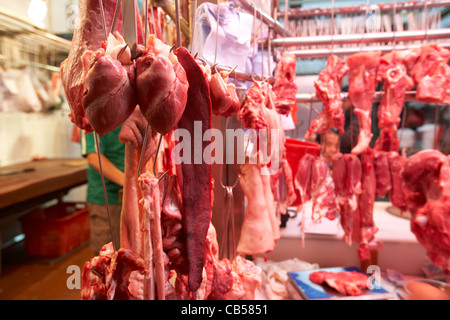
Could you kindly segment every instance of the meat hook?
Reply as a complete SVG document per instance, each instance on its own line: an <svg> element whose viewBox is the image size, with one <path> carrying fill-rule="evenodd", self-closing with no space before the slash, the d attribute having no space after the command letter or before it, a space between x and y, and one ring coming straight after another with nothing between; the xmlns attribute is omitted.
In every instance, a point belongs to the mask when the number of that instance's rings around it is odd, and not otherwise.
<svg viewBox="0 0 450 320"><path fill-rule="evenodd" d="M113 33L114 29L118 14L120 5L121 4L121 0L117 0L114 14L111 27L110 32L111 33Z"/></svg>
<svg viewBox="0 0 450 320"><path fill-rule="evenodd" d="M105 200L105 204L107 213L109 226L110 230L113 249L116 252L116 248L114 234L112 225L111 221L111 217L109 207L108 197L107 196L105 183L104 176L102 168L100 151L99 138L99 134L94 132L94 136L97 152L99 164L99 168L101 179L104 196Z"/></svg>

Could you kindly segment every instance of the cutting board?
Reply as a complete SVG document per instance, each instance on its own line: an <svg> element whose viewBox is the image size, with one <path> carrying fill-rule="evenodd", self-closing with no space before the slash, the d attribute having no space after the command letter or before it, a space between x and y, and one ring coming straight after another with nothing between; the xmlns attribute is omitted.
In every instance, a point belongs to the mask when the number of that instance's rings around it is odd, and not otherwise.
<svg viewBox="0 0 450 320"><path fill-rule="evenodd" d="M372 289L363 290L363 294L358 296L350 296L340 293L326 284L318 284L314 283L309 279L309 275L314 272L321 271L335 272L352 271L360 272L367 276L367 274L357 267L335 267L331 268L325 268L293 272L288 272L290 286L297 291L302 299L309 300L366 300L380 300L389 299L393 297L392 293L388 292L380 283L373 282L374 285Z"/></svg>

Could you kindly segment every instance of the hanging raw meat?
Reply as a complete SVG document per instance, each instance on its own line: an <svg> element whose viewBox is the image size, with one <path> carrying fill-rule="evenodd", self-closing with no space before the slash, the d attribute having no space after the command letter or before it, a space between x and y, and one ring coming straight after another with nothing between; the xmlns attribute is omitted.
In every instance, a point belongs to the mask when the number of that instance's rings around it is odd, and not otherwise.
<svg viewBox="0 0 450 320"><path fill-rule="evenodd" d="M358 255L360 260L362 261L370 259L369 243L374 240L374 236L378 229L374 224L373 215L374 205L376 193L376 179L374 167L374 152L371 148L367 148L361 156L362 177L361 182L361 189L362 191L359 197L358 204L359 210L359 221L356 222L359 224L359 229L355 230L359 235L359 240L360 244L358 248Z"/></svg>
<svg viewBox="0 0 450 320"><path fill-rule="evenodd" d="M95 132L102 136L102 135L115 129L127 119L134 110L137 104L135 90L130 79L134 79L134 65L131 59L131 54L129 49L121 36L117 33L117 39L110 33L107 45L94 52L89 50L85 51L83 55L82 60L84 70L83 75L85 81L82 103L86 117ZM118 55L125 49L119 59Z"/></svg>
<svg viewBox="0 0 450 320"><path fill-rule="evenodd" d="M406 91L411 90L414 86L414 81L407 73L407 69L403 60L408 51L393 51L380 58L380 64L378 70L378 80L383 82L384 94L378 109L377 118L378 116L378 127L380 130L380 134L375 143L375 150L392 151L397 151L399 147L399 141L397 133L399 123L404 104L404 98Z"/></svg>
<svg viewBox="0 0 450 320"><path fill-rule="evenodd" d="M313 120L305 136L305 140L309 140L310 136L315 133L318 134L322 134L332 128L338 129L340 135L344 134L344 127L345 119L342 107L341 90L340 82L348 71L348 67L345 61L332 54L328 59L325 67L319 74L318 79L314 83L316 90L316 96L319 97L323 104L323 109L316 119Z"/></svg>
<svg viewBox="0 0 450 320"><path fill-rule="evenodd" d="M132 300L136 298L129 290L130 280L130 276L132 272L137 272L143 276L149 273L149 269L146 265L143 259L130 250L122 248L116 251L113 250L112 242L104 245L97 256L86 262L83 267L81 283L81 300Z"/></svg>
<svg viewBox="0 0 450 320"><path fill-rule="evenodd" d="M68 58L61 63L61 77L66 97L71 111L69 115L70 119L74 123L80 128L89 132L94 130L85 114L84 108L82 104L82 100L85 90L85 85L84 72L82 62L83 55L87 50L94 51L100 48L102 41L105 41L105 36L102 25L101 14L100 2L95 0L80 0L78 3L79 7L78 14L80 21L79 28L75 28L73 36L71 48L69 52ZM103 9L105 17L106 27L110 28L114 14L116 4L116 0L103 0ZM119 13L115 26L115 31L122 32L122 17Z"/></svg>
<svg viewBox="0 0 450 320"><path fill-rule="evenodd" d="M188 262L189 266L189 289L194 292L198 289L202 281L202 273L204 261L205 241L211 218L213 199L213 186L211 160L204 157L204 149L208 147L211 141L202 141L199 152L196 152L195 143L190 144L191 150L183 150L183 152L190 152L191 163L181 163L181 176L179 176L184 212L183 216L185 229ZM195 138L194 133L195 122L201 123L199 135L204 138L204 132L211 129L212 108L211 104L209 84L202 70L186 48L181 47L176 50L175 54L185 70L189 84L187 103L185 110L178 124L178 128L186 130L191 133L191 137Z"/></svg>
<svg viewBox="0 0 450 320"><path fill-rule="evenodd" d="M143 52L143 55L136 60L136 87L138 100L142 113L146 118L153 130L165 135L176 128L178 122L182 116L186 106L189 83L188 83L185 70L178 61L176 55L171 52L171 47L166 45L153 35L149 35L146 47Z"/></svg>
<svg viewBox="0 0 450 320"><path fill-rule="evenodd" d="M389 198L392 204L403 212L407 210L407 206L404 193L403 184L403 178L402 178L406 156L404 152L401 154L395 151L393 151L388 153L388 157L391 179L391 189L389 192Z"/></svg>
<svg viewBox="0 0 450 320"><path fill-rule="evenodd" d="M450 274L450 206L449 200L450 188L449 184L450 174L450 157L443 155L439 150L423 150L407 158L403 173L403 178L405 185L405 191L408 208L412 215L411 222L411 230L415 235L420 244L426 249L427 255L435 265L439 266L448 274Z"/></svg>
<svg viewBox="0 0 450 320"><path fill-rule="evenodd" d="M392 187L391 176L391 171L389 165L388 152L384 151L374 151L374 167L376 179L376 196L380 198L384 198L390 191Z"/></svg>
<svg viewBox="0 0 450 320"><path fill-rule="evenodd" d="M430 44L409 51L407 55L404 56L404 61L407 67L409 73L416 83L416 97L419 102L430 103L439 103L443 102L445 98L448 78L446 76L448 72L448 62L450 58L450 51L441 47L437 44Z"/></svg>
<svg viewBox="0 0 450 320"><path fill-rule="evenodd" d="M245 128L256 129L262 129L267 128L267 124L264 113L265 105L266 101L262 83L254 81L248 90L240 109L237 115L239 120L243 120L243 125Z"/></svg>
<svg viewBox="0 0 450 320"><path fill-rule="evenodd" d="M239 182L248 201L242 226L240 238L236 249L239 254L246 255L254 255L267 253L273 251L275 246L274 233L273 235L274 226L272 225L273 219L265 197L265 187L263 184L260 168L255 164L244 164L240 166L241 175Z"/></svg>
<svg viewBox="0 0 450 320"><path fill-rule="evenodd" d="M312 168L311 183L311 197L313 202L312 215L312 220L319 223L323 217L325 217L330 220L335 220L338 210L336 199L334 182L326 159L322 157L317 157L314 161Z"/></svg>
<svg viewBox="0 0 450 320"><path fill-rule="evenodd" d="M275 81L273 86L273 90L276 97L275 101L275 105L277 112L281 114L286 115L290 114L292 109L296 104L296 100L297 86L295 83L296 73L296 57L292 54L288 52L283 52L281 59L278 63L276 67L275 76Z"/></svg>
<svg viewBox="0 0 450 320"><path fill-rule="evenodd" d="M349 89L349 97L354 107L354 111L357 116L360 130L357 145L352 149L352 153L358 155L362 153L368 148L372 138L372 120L371 118L373 98L377 83L376 78L381 52L377 51L372 52L362 52L351 55L347 58L347 62L349 69L348 75Z"/></svg>
<svg viewBox="0 0 450 320"><path fill-rule="evenodd" d="M337 153L332 157L333 169L333 179L335 184L336 196L340 210L339 214L340 222L344 232L344 238L347 244L351 245L355 229L359 231L359 226L355 226L355 220L359 222L358 200L361 193L361 181L362 173L360 160L356 155Z"/></svg>
<svg viewBox="0 0 450 320"><path fill-rule="evenodd" d="M306 153L300 160L298 166L297 172L295 177L294 184L295 187L299 192L301 200L301 203L305 203L311 199L311 184L312 170L315 158L312 154Z"/></svg>
<svg viewBox="0 0 450 320"><path fill-rule="evenodd" d="M210 82L210 90L212 105L212 110L214 114L219 116L228 117L236 114L239 110L241 105L238 97L236 92L236 88L234 83L227 83L229 73L224 71L214 73L211 77Z"/></svg>

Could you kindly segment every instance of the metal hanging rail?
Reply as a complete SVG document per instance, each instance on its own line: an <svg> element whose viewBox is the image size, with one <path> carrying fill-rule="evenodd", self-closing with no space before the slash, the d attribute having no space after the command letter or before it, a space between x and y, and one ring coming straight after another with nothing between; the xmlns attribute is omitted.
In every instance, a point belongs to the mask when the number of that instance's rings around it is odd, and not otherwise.
<svg viewBox="0 0 450 320"><path fill-rule="evenodd" d="M264 12L262 11L258 8L256 8L256 17L259 19L265 24L271 28L278 34L285 37L288 37L293 35L290 31L285 29L283 25L275 19L274 19ZM253 15L255 11L255 5L249 1L247 0L239 0L238 2L240 3L242 8L246 10L249 13Z"/></svg>
<svg viewBox="0 0 450 320"><path fill-rule="evenodd" d="M257 73L250 73L237 70L232 68L228 66L218 65L216 65L215 68L218 71L224 71L231 72L229 76L230 78L234 78L242 80L251 81L260 81L264 80L271 84L275 83L274 82L274 78L272 77L266 77L261 75Z"/></svg>
<svg viewBox="0 0 450 320"><path fill-rule="evenodd" d="M450 39L450 28L445 28L441 29L420 30L408 31L388 32L349 34L330 35L301 37L290 37L271 39L271 45L275 47L304 46L320 45L343 44L377 43L382 42L405 41L431 40L446 39ZM265 44L267 44L267 40L260 40Z"/></svg>
<svg viewBox="0 0 450 320"><path fill-rule="evenodd" d="M296 50L288 51L292 54L301 59L318 58L324 58L328 57L333 54L339 56L345 56L360 52L375 51L380 51L384 54L390 52L394 50L404 50L413 49L422 46L422 44L411 44L409 45L394 45L385 46L368 46L347 48L321 49L308 49ZM446 43L439 43L440 47L450 50L450 42Z"/></svg>
<svg viewBox="0 0 450 320"><path fill-rule="evenodd" d="M315 94L303 93L299 93L297 94L296 95L296 102L299 103L310 103L321 102L321 101ZM416 96L416 91L407 91L405 94L405 101L417 101ZM383 92L374 92L373 102L380 102L385 93ZM342 92L341 95L341 99L344 100L349 98L347 92Z"/></svg>
<svg viewBox="0 0 450 320"><path fill-rule="evenodd" d="M282 11L277 13L277 18L283 18L287 15L288 18L305 18L317 16L330 16L333 14L333 10L335 15L346 14L363 14L368 10L376 8L383 12L398 10L407 10L420 9L450 6L450 1L445 1L442 0L438 1L416 1L392 3L377 3L368 5L364 4L356 6L329 8L331 7L323 8L300 9L296 8L290 9L286 12Z"/></svg>

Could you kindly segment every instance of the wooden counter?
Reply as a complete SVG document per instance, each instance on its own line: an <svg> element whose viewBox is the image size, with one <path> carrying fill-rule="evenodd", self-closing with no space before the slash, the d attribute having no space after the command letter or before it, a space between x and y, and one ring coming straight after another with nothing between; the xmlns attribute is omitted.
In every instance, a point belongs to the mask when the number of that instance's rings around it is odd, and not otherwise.
<svg viewBox="0 0 450 320"><path fill-rule="evenodd" d="M26 208L62 196L72 188L87 183L87 161L81 157L74 159L49 159L34 161L8 166L0 167L0 212L1 214Z"/></svg>

